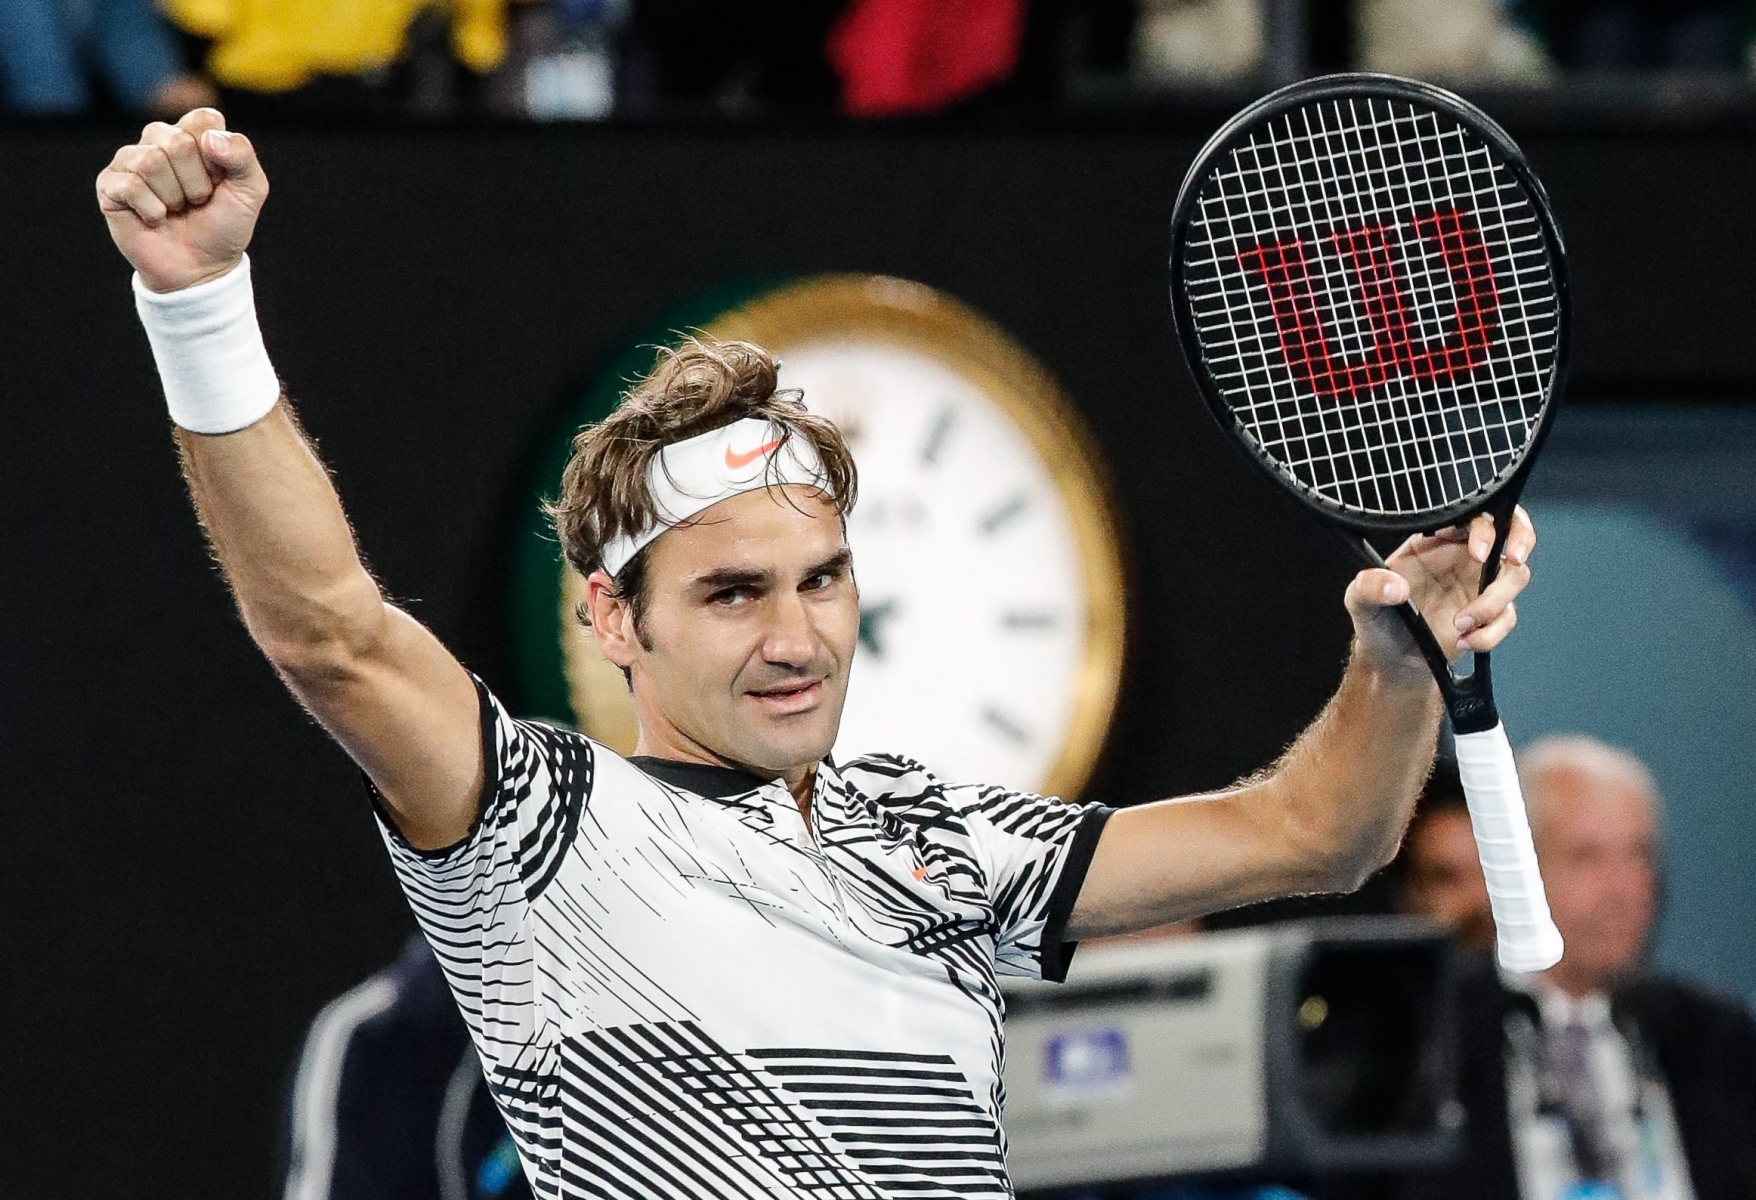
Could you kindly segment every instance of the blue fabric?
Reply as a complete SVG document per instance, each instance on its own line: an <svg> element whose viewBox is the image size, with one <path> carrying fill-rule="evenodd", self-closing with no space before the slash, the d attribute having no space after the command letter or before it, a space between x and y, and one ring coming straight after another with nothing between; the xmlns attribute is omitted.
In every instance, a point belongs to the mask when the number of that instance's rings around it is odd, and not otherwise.
<svg viewBox="0 0 1756 1200"><path fill-rule="evenodd" d="M49 114L82 112L92 105L91 78L100 78L120 103L133 110L146 110L155 91L182 72L171 31L150 0L0 0L0 104L12 111Z"/></svg>

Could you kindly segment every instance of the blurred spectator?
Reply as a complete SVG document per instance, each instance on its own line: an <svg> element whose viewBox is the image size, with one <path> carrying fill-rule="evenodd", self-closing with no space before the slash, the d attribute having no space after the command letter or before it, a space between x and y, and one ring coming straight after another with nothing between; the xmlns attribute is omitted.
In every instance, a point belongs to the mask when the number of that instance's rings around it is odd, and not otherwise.
<svg viewBox="0 0 1756 1200"><path fill-rule="evenodd" d="M220 85L260 93L287 93L320 78L358 76L390 67L404 57L412 34L439 25L456 62L478 74L494 68L506 54L507 0L307 0L163 0L166 11L187 32L214 42L207 67Z"/></svg>
<svg viewBox="0 0 1756 1200"><path fill-rule="evenodd" d="M514 25L512 57L514 68L497 92L496 108L541 119L601 119L609 116L615 106L617 37L626 17L627 0L556 0L542 5L525 5Z"/></svg>
<svg viewBox="0 0 1756 1200"><path fill-rule="evenodd" d="M1735 69L1742 64L1747 6L1726 0L1531 0L1531 9L1546 29L1552 54L1562 66L1574 69L1603 70L1657 68L1696 69Z"/></svg>
<svg viewBox="0 0 1756 1200"><path fill-rule="evenodd" d="M1519 19L1519 13L1509 0L1358 0L1354 21L1360 64L1366 69L1416 77L1463 81L1537 82L1552 74L1552 67L1535 33Z"/></svg>
<svg viewBox="0 0 1756 1200"><path fill-rule="evenodd" d="M830 35L829 58L841 80L841 109L853 116L894 116L934 111L976 95L1010 77L1018 65L1025 28L1025 0L852 0Z"/></svg>
<svg viewBox="0 0 1756 1200"><path fill-rule="evenodd" d="M1441 757L1435 766L1405 837L1396 866L1399 877L1399 909L1410 914L1428 917L1451 930L1464 948L1481 952L1493 947L1494 929L1488 895L1466 802L1454 761Z"/></svg>
<svg viewBox="0 0 1756 1200"><path fill-rule="evenodd" d="M93 108L95 81L117 105L138 113L175 118L190 109L214 103L216 93L210 84L185 69L176 37L149 0L0 0L0 106L10 111L39 114L77 114Z"/></svg>
<svg viewBox="0 0 1756 1200"><path fill-rule="evenodd" d="M395 963L329 1003L313 1021L300 1057L283 1134L285 1172L278 1192L287 1200L529 1200L530 1192L509 1136L483 1080L475 1048L427 941L414 935Z"/></svg>
<svg viewBox="0 0 1756 1200"><path fill-rule="evenodd" d="M1139 78L1174 83L1222 83L1246 77L1259 70L1265 48L1265 0L1141 0L1139 19L1134 32L1134 69Z"/></svg>
<svg viewBox="0 0 1756 1200"><path fill-rule="evenodd" d="M1520 757L1520 769L1553 914L1567 944L1561 964L1541 976L1501 979L1484 958L1465 974L1460 994L1460 1091L1468 1112L1465 1154L1455 1169L1408 1179L1403 1188L1410 1200L1745 1200L1756 1195L1756 1026L1743 1006L1694 986L1647 972L1642 961L1659 902L1658 796L1649 773L1634 756L1586 737L1539 740Z"/></svg>

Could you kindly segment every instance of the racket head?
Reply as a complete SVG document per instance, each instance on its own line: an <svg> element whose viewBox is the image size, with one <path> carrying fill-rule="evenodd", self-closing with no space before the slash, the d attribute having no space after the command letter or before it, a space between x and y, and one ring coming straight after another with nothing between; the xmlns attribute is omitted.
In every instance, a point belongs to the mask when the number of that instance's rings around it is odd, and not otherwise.
<svg viewBox="0 0 1756 1200"><path fill-rule="evenodd" d="M1209 410L1236 446L1280 485L1328 519L1360 533L1403 534L1455 525L1482 511L1509 511L1548 429L1567 372L1570 308L1565 246L1546 192L1513 140L1483 112L1444 89L1392 76L1350 73L1300 82L1265 96L1222 127L1195 158L1174 207L1171 292L1176 323L1187 362Z"/></svg>

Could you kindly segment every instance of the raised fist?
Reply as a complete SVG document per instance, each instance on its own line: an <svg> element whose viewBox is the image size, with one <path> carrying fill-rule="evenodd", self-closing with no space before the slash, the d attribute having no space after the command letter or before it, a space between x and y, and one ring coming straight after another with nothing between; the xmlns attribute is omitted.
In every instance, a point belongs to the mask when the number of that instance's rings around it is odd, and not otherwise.
<svg viewBox="0 0 1756 1200"><path fill-rule="evenodd" d="M224 115L209 107L189 111L175 125L156 123L146 126L138 143L121 148L96 180L96 192L113 240L140 275L146 287L155 292L173 291L217 278L237 264L248 244L270 187L250 141L242 135L224 131Z"/></svg>

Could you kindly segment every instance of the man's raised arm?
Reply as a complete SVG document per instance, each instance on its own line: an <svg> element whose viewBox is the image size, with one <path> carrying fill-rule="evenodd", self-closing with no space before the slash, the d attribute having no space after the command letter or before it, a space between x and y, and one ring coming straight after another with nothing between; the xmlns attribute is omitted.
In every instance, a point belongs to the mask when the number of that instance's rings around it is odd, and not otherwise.
<svg viewBox="0 0 1756 1200"><path fill-rule="evenodd" d="M1530 580L1527 561L1536 535L1522 508L1515 514L1499 576L1478 596L1475 583L1495 537L1491 518L1479 517L1467 528L1411 539L1382 568L1361 572L1347 589L1346 604L1356 630L1352 657L1334 699L1273 769L1228 791L1124 809L1107 821L1068 924L1068 938L1132 931L1285 895L1353 890L1393 856L1409 820L1417 793L1431 767L1441 710L1439 694L1424 660L1393 610L1411 596L1443 648L1452 654L1493 649L1517 623L1513 600Z"/></svg>
<svg viewBox="0 0 1756 1200"><path fill-rule="evenodd" d="M256 330L246 251L269 185L248 139L225 131L221 114L200 108L173 125L149 124L138 143L121 149L96 181L99 202L115 242L137 271L136 293L165 387L192 497L252 637L301 701L375 781L405 835L420 849L446 846L465 835L474 817L484 772L476 692L467 674L430 632L386 600L362 563L332 483L284 401Z"/></svg>

